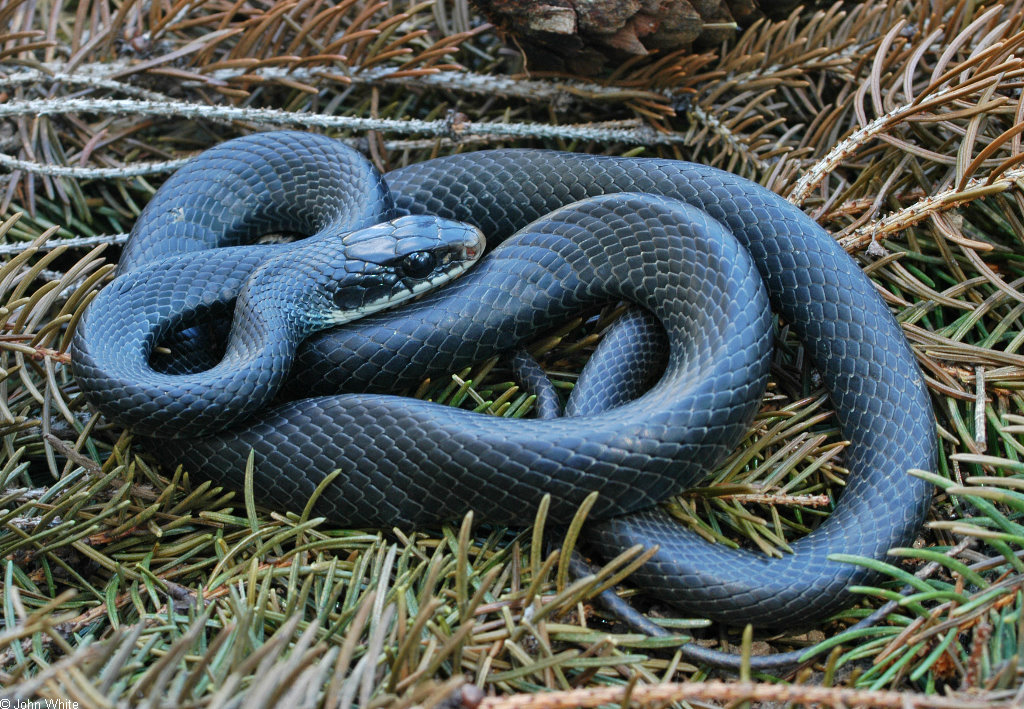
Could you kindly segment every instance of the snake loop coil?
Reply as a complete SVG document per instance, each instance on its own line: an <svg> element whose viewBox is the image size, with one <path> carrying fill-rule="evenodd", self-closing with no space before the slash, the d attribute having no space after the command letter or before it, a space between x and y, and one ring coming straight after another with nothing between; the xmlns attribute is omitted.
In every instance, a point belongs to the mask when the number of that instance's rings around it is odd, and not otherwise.
<svg viewBox="0 0 1024 709"><path fill-rule="evenodd" d="M324 476L343 470L318 500L315 512L350 526L428 525L469 511L496 523L529 524L543 495L552 494L551 519L567 520L591 490L602 493L590 516L589 542L611 555L633 544L660 545L659 553L633 576L634 581L685 610L728 622L778 626L806 625L851 603L850 586L871 581L871 571L827 559L835 551L879 558L912 538L927 512L931 488L907 470L934 468L937 447L932 410L919 368L899 327L863 272L821 228L785 200L740 177L707 167L672 160L606 157L537 150L499 150L444 157L378 176L367 161L335 141L312 134L280 131L235 139L205 152L169 179L139 217L113 283L91 304L76 333L72 353L75 374L88 398L108 416L149 437L163 459L237 489L252 450L257 498L269 507L302 508ZM674 524L653 504L701 480L734 448L756 412L767 377L772 332L769 307L796 331L828 388L847 447L850 479L831 516L780 559L713 544ZM669 364L651 391L612 410L550 421L501 419L383 393L506 351L586 305L628 299L654 315L669 338ZM400 308L298 340L328 323L299 282L325 287L351 278L352 290L332 292L329 306L362 313L385 301L388 287L413 295L421 275L442 281L475 257L479 237L476 226L495 248L478 266L446 287ZM181 328L224 318L260 290L278 293L249 325L234 323L227 364L207 361L220 328ZM637 374L625 353L630 337L611 338L599 387L613 392ZM317 236L293 245L243 245L272 230ZM156 344L171 339L177 355L154 357ZM293 399L268 407L278 385Z"/></svg>

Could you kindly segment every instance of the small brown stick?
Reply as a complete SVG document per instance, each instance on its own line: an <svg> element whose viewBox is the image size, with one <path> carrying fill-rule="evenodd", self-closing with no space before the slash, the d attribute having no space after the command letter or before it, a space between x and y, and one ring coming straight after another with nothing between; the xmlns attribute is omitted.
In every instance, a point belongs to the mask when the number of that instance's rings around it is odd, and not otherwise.
<svg viewBox="0 0 1024 709"><path fill-rule="evenodd" d="M690 701L714 701L735 703L741 701L816 704L834 707L858 706L901 709L1001 709L1011 704L959 697L926 695L917 693L814 686L742 682L707 681L699 682L668 683L627 687L606 687L486 698L478 704L478 709L566 709L570 707L595 707L607 704L622 704L628 691L630 701L635 705Z"/></svg>
<svg viewBox="0 0 1024 709"><path fill-rule="evenodd" d="M811 507L817 507L828 506L831 502L831 498L827 495L800 495L757 493L736 494L716 496L716 499L737 501L742 503L776 505L795 505Z"/></svg>
<svg viewBox="0 0 1024 709"><path fill-rule="evenodd" d="M849 254L868 247L872 243L891 234L899 232L922 221L934 214L948 211L977 199L1004 192L1013 188L1024 175L1024 169L1008 170L995 180L974 178L970 180L962 190L952 188L939 192L880 219L870 222L838 240L840 244Z"/></svg>
<svg viewBox="0 0 1024 709"><path fill-rule="evenodd" d="M980 365L975 368L975 382L976 386L975 399L975 441L978 451L982 453L987 452L987 431L985 423L987 398L986 396L985 367Z"/></svg>

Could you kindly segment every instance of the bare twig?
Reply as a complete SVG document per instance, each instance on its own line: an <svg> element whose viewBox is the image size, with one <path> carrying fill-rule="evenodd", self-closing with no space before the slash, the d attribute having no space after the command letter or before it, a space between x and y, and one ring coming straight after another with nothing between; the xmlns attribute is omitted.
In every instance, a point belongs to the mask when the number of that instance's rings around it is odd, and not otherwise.
<svg viewBox="0 0 1024 709"><path fill-rule="evenodd" d="M705 681L572 690L485 698L479 705L479 709L567 709L571 707L595 707L607 704L647 704L693 701L712 701L736 703L745 701L811 704L835 707L860 706L900 709L1000 709L1011 705L982 699L917 694L908 692L877 691L843 688L768 683Z"/></svg>
<svg viewBox="0 0 1024 709"><path fill-rule="evenodd" d="M683 138L677 134L658 133L643 124L633 128L608 127L599 123L591 124L556 125L537 123L488 123L463 120L455 113L446 120L392 119L298 113L271 109L219 106L172 101L148 101L129 99L38 99L32 100L12 101L0 106L0 117L52 115L84 112L114 115L149 115L216 120L237 120L266 125L282 125L409 134L423 133L452 138L480 135L500 135L527 138L555 138L638 144L662 144L682 142Z"/></svg>

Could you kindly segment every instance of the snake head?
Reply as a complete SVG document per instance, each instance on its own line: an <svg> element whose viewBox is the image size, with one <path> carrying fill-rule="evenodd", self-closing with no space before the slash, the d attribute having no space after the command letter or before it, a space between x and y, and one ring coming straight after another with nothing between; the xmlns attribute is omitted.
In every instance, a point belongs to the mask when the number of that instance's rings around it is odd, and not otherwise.
<svg viewBox="0 0 1024 709"><path fill-rule="evenodd" d="M482 256L485 240L480 230L467 224L431 216L407 216L340 235L324 234L310 238L298 248L265 264L254 273L239 299L239 305L245 303L266 316L271 312L281 313L302 336L379 311L444 284L467 270Z"/></svg>

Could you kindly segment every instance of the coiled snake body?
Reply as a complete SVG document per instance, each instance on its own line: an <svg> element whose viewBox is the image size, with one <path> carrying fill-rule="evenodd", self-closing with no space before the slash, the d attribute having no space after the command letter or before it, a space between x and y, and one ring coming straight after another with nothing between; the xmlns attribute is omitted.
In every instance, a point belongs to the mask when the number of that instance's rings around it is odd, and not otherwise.
<svg viewBox="0 0 1024 709"><path fill-rule="evenodd" d="M250 136L210 149L169 180L142 214L123 257L120 276L91 305L78 329L72 353L76 376L86 394L107 415L159 440L161 454L230 487L240 487L250 450L255 452L254 487L265 504L301 509L324 477L339 468L344 472L324 489L314 511L351 526L424 525L460 516L470 508L494 523L530 523L543 494L552 494L551 518L567 520L590 491L602 493L591 514L588 540L611 554L637 543L662 549L633 579L688 610L728 622L801 626L851 603L850 586L870 580L870 572L826 559L836 551L878 558L913 537L927 510L931 489L907 470L933 468L936 450L933 415L921 374L902 333L868 279L830 236L792 205L745 179L711 168L672 160L606 157L533 150L497 150L440 158L387 174L383 183L341 144L316 135L286 132ZM478 226L498 248L463 278L396 311L378 314L311 337L299 348L286 389L301 398L260 410L257 419L199 438L180 436L196 430L197 411L251 395L250 390L184 397L173 375L142 371L155 343L153 325L127 325L122 305L143 300L146 287L173 291L169 296L148 296L160 318L173 309L179 325L198 313L222 317L264 255L291 247L243 247L243 267L229 265L231 249L209 250L223 244L238 244L273 229L310 234L330 223L355 229L395 215L430 215ZM795 329L827 384L848 449L849 483L829 519L780 558L709 544L654 509L638 512L700 480L736 445L757 409L766 378L771 336L767 304ZM586 305L620 299L635 301L658 317L671 342L668 368L651 391L611 412L551 421L507 420L378 393L445 373L511 348ZM349 182L369 185L357 200L340 194ZM351 208L323 217L332 193ZM124 378L119 360L129 359L141 384ZM188 284L172 286L174 268L189 274Z"/></svg>

